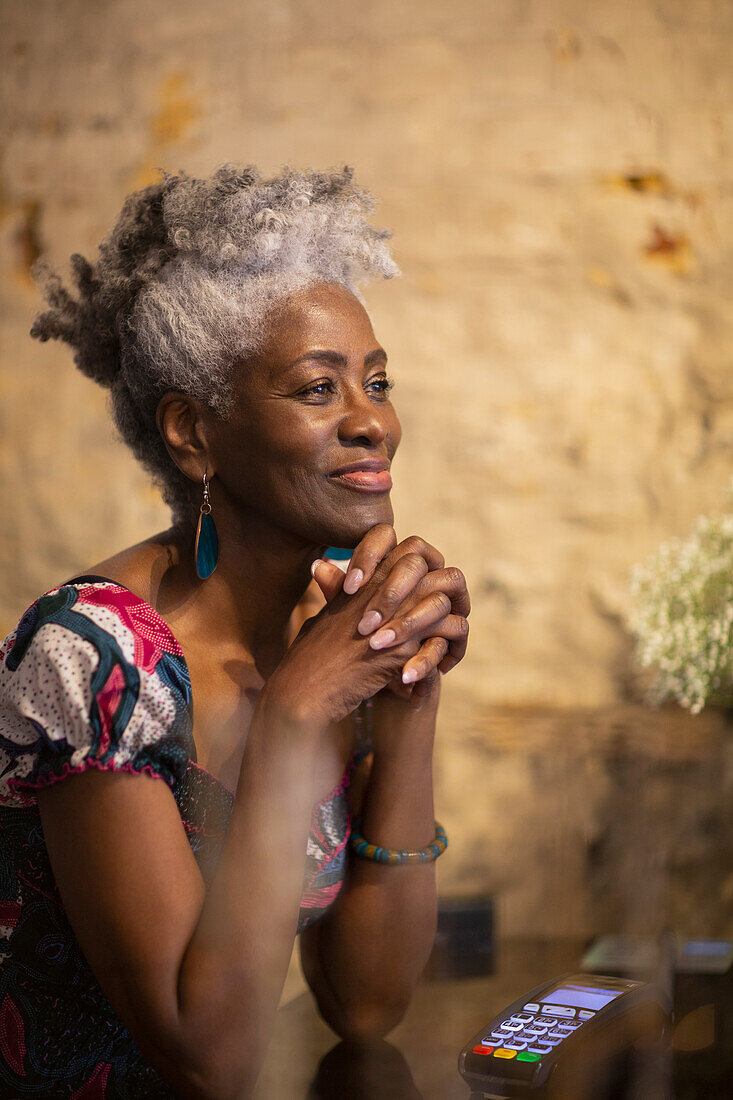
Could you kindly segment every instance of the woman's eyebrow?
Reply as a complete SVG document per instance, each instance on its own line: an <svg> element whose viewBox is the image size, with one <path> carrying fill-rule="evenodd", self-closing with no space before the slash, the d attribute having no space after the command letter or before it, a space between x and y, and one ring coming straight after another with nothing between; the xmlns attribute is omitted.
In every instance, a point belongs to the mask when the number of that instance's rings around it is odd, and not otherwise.
<svg viewBox="0 0 733 1100"><path fill-rule="evenodd" d="M283 370L288 370L301 362L309 360L316 360L338 366L343 367L347 366L347 357L341 353L324 349L315 349L298 357L287 365ZM386 363L387 355L383 348L379 347L368 353L364 358L364 366L366 367L380 361Z"/></svg>

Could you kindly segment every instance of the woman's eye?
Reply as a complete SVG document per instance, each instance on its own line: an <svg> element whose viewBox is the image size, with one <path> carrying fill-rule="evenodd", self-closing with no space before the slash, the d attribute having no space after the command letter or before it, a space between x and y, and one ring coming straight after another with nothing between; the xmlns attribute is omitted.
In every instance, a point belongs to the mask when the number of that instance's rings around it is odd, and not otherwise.
<svg viewBox="0 0 733 1100"><path fill-rule="evenodd" d="M385 397L392 389L394 385L394 381L384 376L382 376L371 380L368 384L369 387L375 387L376 392Z"/></svg>
<svg viewBox="0 0 733 1100"><path fill-rule="evenodd" d="M307 387L300 391L300 396L309 397L313 396L318 397L325 397L335 392L334 384L331 380L325 379L313 383ZM380 376L369 381L366 385L366 390L381 397L386 396L393 389L394 382L385 376Z"/></svg>
<svg viewBox="0 0 733 1100"><path fill-rule="evenodd" d="M328 380L323 380L312 384L312 385L300 392L304 395L326 396L332 388L332 383Z"/></svg>

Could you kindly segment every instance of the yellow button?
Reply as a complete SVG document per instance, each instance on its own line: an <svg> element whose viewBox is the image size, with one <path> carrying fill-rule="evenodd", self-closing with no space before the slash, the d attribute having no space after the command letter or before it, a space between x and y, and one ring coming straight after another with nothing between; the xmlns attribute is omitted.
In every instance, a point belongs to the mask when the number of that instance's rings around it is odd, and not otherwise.
<svg viewBox="0 0 733 1100"><path fill-rule="evenodd" d="M494 1056L496 1057L508 1059L514 1058L516 1055L516 1051L505 1048L499 1048L494 1051Z"/></svg>

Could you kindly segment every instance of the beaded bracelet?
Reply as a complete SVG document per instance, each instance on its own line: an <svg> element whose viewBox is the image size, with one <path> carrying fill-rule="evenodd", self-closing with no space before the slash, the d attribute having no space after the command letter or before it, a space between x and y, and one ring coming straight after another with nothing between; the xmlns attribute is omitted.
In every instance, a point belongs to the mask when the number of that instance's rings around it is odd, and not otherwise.
<svg viewBox="0 0 733 1100"><path fill-rule="evenodd" d="M426 848L418 850L400 850L387 848L371 844L361 836L357 830L361 827L360 818L354 822L350 840L350 848L358 857L375 862L392 865L427 863L435 861L446 849L448 845L447 834L439 822L435 821L435 838Z"/></svg>

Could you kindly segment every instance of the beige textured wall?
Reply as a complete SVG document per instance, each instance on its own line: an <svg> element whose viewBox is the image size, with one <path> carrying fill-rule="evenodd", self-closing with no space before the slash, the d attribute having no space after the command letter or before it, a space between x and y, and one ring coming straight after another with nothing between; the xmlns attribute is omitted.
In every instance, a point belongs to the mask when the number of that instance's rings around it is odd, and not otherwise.
<svg viewBox="0 0 733 1100"><path fill-rule="evenodd" d="M368 292L377 333L391 354L404 433L394 495L400 533L423 532L467 572L473 595L471 658L446 680L438 770L440 802L454 845L441 870L446 890L470 883L498 891L505 928L523 930L540 914L557 931L632 923L593 876L592 855L619 823L608 746L614 722L638 733L646 721L623 627L629 565L705 510L726 506L733 446L732 289L733 275L733 6L726 0L345 0L60 0L4 0L3 101L0 458L3 516L0 528L0 627L8 629L31 599L64 576L166 525L166 515L134 464L111 435L102 394L76 373L63 346L33 344L26 335L38 302L27 268L39 252L61 265L72 251L93 252L129 190L154 178L156 166L206 173L225 160L317 166L349 163L382 200L377 220L392 227L404 278ZM730 737L682 720L708 790L685 835L697 836L700 815L730 803ZM661 828L657 842L665 849L649 923L662 921L670 889L674 913L689 913L693 878L667 872L675 840ZM678 806L696 769L669 766L660 805ZM618 866L628 888L649 878L648 866ZM650 756L633 735L623 742L626 763ZM733 879L728 879L724 916L710 914L708 924L733 919ZM554 824L550 848L534 813L539 806ZM666 756L665 719L653 719L658 753ZM519 850L532 868L531 882L511 854ZM537 723L547 734L521 744Z"/></svg>

